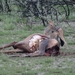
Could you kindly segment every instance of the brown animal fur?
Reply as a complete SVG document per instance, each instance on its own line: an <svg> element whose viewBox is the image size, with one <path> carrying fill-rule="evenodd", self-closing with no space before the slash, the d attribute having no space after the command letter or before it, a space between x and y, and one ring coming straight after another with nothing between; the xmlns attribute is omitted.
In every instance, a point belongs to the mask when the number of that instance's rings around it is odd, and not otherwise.
<svg viewBox="0 0 75 75"><path fill-rule="evenodd" d="M65 40L63 33L63 29L61 28L56 28L53 21L50 21L48 26L45 28L44 33L45 35L51 38L53 38L57 39L59 37L65 44L66 45L66 49L68 49L68 46Z"/></svg>
<svg viewBox="0 0 75 75"><path fill-rule="evenodd" d="M18 52L18 49L20 51L22 50L23 52L34 53L35 51L31 51L29 46L29 41L34 35L36 35L36 34L33 34L24 39L25 39L19 42L15 42L5 45L6 46L0 47L0 49L3 49L8 47L11 47L12 46L16 50L17 49L17 51L15 51L15 52ZM55 50L58 51L60 53L59 50L60 50L59 44L58 41L56 39L50 39L46 36L42 34L37 34L43 37L42 38L48 38L49 39L48 47L46 48L46 51L47 53L46 54L48 54L48 49L50 49L52 51L52 50ZM58 46L59 49L56 49L56 46ZM6 51L6 52L12 52L12 51ZM34 56L36 56L35 54ZM13 51L14 52L14 51ZM33 55L33 54L32 55ZM50 55L50 54L49 54Z"/></svg>

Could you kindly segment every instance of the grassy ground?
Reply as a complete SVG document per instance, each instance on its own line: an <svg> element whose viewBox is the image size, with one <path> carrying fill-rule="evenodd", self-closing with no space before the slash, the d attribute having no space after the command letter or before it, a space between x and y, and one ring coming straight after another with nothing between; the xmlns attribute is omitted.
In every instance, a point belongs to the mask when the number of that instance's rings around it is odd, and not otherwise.
<svg viewBox="0 0 75 75"><path fill-rule="evenodd" d="M63 56L60 55L56 57L50 56L52 57L43 57L45 56L39 57L23 57L25 58L21 57L14 57L12 58L5 54L0 54L0 75L75 75L75 56L74 54L72 55L68 55L70 54ZM8 43L15 41L19 41L23 39L29 35L33 33L43 33L43 31L45 27L42 26L42 23L40 27L39 25L40 23L39 23L35 24L37 25L36 27L34 23L34 25L31 31L28 31L28 28L26 26L25 21L20 18L12 16L12 17L6 15L2 16L0 14L0 46L1 46ZM67 52L74 53L75 51L75 41L74 26L74 22L70 22L71 27L68 26L67 23L62 22L61 24L60 22L60 27L62 27L64 31L64 35L69 47L69 48L67 51L65 47L61 47L61 52Z"/></svg>

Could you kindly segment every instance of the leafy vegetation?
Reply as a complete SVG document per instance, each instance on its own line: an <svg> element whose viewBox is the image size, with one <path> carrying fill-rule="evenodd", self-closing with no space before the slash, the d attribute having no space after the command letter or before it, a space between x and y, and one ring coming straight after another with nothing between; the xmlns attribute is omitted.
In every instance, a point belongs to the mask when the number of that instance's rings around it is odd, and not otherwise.
<svg viewBox="0 0 75 75"><path fill-rule="evenodd" d="M49 19L57 21L66 20L70 20L68 19L74 20L75 15L74 14L73 12L75 12L75 1L73 0L42 0L44 1L40 0L0 0L0 14L4 14L11 15L17 17L15 16L26 18L32 17L30 18L34 17L35 19L38 18L42 21L42 22L44 26L45 26L49 23L47 22L51 20ZM14 26L10 26L8 29L14 29ZM30 21L31 23L31 19L27 19ZM6 22L9 22L9 19L7 19L8 21ZM19 20L16 21L19 22ZM7 28L8 27L5 28L6 30ZM1 18L0 21L2 20ZM10 20L12 20L11 18ZM12 25L12 23L10 24ZM61 17L63 18L60 18Z"/></svg>

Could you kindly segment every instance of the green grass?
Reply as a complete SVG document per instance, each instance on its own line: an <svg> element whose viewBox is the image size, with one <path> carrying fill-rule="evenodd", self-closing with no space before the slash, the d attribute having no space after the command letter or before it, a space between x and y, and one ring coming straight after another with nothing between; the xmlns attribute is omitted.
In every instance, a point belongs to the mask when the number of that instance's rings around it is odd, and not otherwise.
<svg viewBox="0 0 75 75"><path fill-rule="evenodd" d="M57 57L36 57L30 58L24 57L26 58L19 58L21 57L17 58L7 58L9 57L5 55L1 55L0 58L3 60L0 60L0 75L36 75L40 74L41 75L41 74L48 75L68 75L66 74L70 75L74 75L75 74L75 70L74 67L75 69L74 63L75 61L74 60L75 58L69 59L71 58Z"/></svg>
<svg viewBox="0 0 75 75"><path fill-rule="evenodd" d="M43 57L45 56L37 57L14 57L12 58L5 54L0 54L0 75L75 75L75 55L64 56L60 56L60 55L56 57L50 56L52 57ZM45 27L43 27L42 23L40 27L37 23L37 25L33 25L33 26L32 30L28 31L28 27L27 29L25 22L25 19L22 20L22 18L15 17L11 16L11 17L7 15L0 15L0 46L4 44L5 44L15 41L19 41L25 38L31 34L36 33L43 33L43 31ZM70 35L73 34L74 34L71 28L67 28L64 32L65 32L64 35L66 40L69 45L69 50L66 50L65 47L63 47L61 48L61 52L75 52L75 46L74 48L75 42L75 40L74 35Z"/></svg>

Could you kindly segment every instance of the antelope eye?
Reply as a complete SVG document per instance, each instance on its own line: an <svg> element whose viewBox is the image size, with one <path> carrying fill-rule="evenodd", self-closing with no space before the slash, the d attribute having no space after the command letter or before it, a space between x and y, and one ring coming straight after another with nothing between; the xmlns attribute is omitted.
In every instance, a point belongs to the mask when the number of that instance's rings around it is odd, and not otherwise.
<svg viewBox="0 0 75 75"><path fill-rule="evenodd" d="M51 32L54 33L54 31Z"/></svg>

